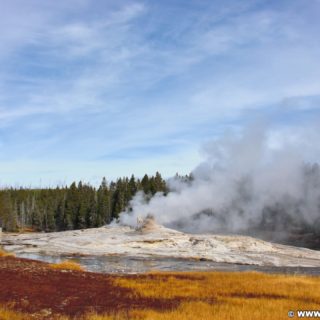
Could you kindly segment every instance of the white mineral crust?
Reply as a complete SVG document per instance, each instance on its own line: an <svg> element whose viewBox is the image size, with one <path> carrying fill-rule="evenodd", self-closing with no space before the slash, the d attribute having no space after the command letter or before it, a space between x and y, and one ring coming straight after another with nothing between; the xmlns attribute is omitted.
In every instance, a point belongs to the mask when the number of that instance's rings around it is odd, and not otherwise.
<svg viewBox="0 0 320 320"><path fill-rule="evenodd" d="M265 266L287 266L320 267L320 252L313 250L271 243L247 236L231 236L204 234L187 234L160 226L151 221L145 224L139 229L114 224L109 226L82 230L47 233L10 234L2 234L2 244L6 250L18 253L28 253L52 255L90 255L105 256L118 255L143 258L154 257L197 259L204 259L217 262L258 265Z"/></svg>

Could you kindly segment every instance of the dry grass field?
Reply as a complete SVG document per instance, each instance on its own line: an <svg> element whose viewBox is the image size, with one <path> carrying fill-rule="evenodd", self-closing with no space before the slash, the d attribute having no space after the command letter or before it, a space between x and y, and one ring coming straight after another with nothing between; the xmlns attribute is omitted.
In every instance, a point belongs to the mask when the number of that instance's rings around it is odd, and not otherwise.
<svg viewBox="0 0 320 320"><path fill-rule="evenodd" d="M5 257L12 256L13 258L14 254L12 253L10 253L5 251L0 248L0 257Z"/></svg>
<svg viewBox="0 0 320 320"><path fill-rule="evenodd" d="M61 263L50 264L50 267L53 269L67 270L84 271L83 267L76 262L75 262L71 260L66 260L68 261L59 262Z"/></svg>
<svg viewBox="0 0 320 320"><path fill-rule="evenodd" d="M289 310L309 309L314 310L320 309L320 279L317 277L273 275L252 272L248 273L203 272L199 273L155 273L141 277L119 278L115 280L117 285L132 289L135 295L148 298L175 300L179 301L178 307L171 311L162 312L151 310L136 310L131 313L133 318L142 319L218 319L228 320L235 319L287 319Z"/></svg>
<svg viewBox="0 0 320 320"><path fill-rule="evenodd" d="M320 277L316 277L296 275L275 275L252 272L239 273L213 272L170 272L166 273L154 272L148 274L117 276L98 274L84 272L74 263L66 263L54 266L39 262L6 256L0 257L0 320L51 319L68 320L72 319L91 320L113 320L136 319L167 320L172 319L183 320L199 319L205 320L214 319L225 320L238 319L242 320L259 319L288 319L288 310L315 310L320 309Z"/></svg>

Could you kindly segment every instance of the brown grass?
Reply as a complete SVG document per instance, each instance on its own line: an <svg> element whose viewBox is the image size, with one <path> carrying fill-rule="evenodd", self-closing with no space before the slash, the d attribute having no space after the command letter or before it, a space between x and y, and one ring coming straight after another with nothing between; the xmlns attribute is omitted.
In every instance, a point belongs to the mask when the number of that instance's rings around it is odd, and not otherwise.
<svg viewBox="0 0 320 320"><path fill-rule="evenodd" d="M67 260L59 263L51 264L50 263L50 267L54 269L65 270L80 271L84 271L84 269L81 265L76 262L72 260Z"/></svg>
<svg viewBox="0 0 320 320"><path fill-rule="evenodd" d="M297 275L273 275L254 272L238 273L214 272L164 273L154 272L149 274L129 276L116 276L112 277L113 284L120 288L129 288L132 298L146 298L164 301L178 301L177 307L165 310L153 309L127 305L128 310L120 310L110 314L89 313L82 316L78 315L76 319L85 320L122 320L135 319L140 320L144 319L159 320L207 320L211 319L224 320L238 319L243 320L288 319L287 312L291 310L299 310L303 309L318 310L320 305L320 277L316 277ZM0 308L0 319L20 320L29 319L26 315L14 312L7 308ZM52 319L71 320L72 318L52 314ZM60 265L59 269L66 269Z"/></svg>

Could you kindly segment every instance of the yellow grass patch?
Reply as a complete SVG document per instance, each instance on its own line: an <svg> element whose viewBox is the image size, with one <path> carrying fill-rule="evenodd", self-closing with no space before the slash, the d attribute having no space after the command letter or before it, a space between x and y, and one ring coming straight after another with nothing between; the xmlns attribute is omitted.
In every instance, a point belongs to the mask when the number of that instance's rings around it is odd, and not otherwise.
<svg viewBox="0 0 320 320"><path fill-rule="evenodd" d="M3 320L26 320L30 319L30 315L28 319L28 315L18 312L11 310L11 309L4 306L0 306L0 319Z"/></svg>
<svg viewBox="0 0 320 320"><path fill-rule="evenodd" d="M27 313L23 313L12 309L14 305L16 303L12 302L14 303L11 303L13 306L10 306L10 303L6 306L0 306L0 320L32 320L30 319L39 320L45 319L56 320L75 320L66 316L58 315L46 316L43 311L44 310L40 310L39 312L31 314ZM86 320L88 319L83 319Z"/></svg>
<svg viewBox="0 0 320 320"><path fill-rule="evenodd" d="M7 252L0 248L0 257L2 257L15 256L13 253Z"/></svg>
<svg viewBox="0 0 320 320"><path fill-rule="evenodd" d="M79 271L84 271L84 269L81 265L74 261L70 260L65 260L67 261L59 262L61 263L50 264L50 267L54 269L70 270Z"/></svg>
<svg viewBox="0 0 320 320"><path fill-rule="evenodd" d="M190 319L221 319L225 320L238 319L288 319L288 310L320 310L320 277L314 277L264 274L255 272L241 273L203 272L193 273L154 273L147 276L134 279L118 278L114 280L117 285L134 290L136 296L160 299L177 299L182 302L177 309L163 312L152 310L140 310L132 311L131 319L179 319L183 320Z"/></svg>

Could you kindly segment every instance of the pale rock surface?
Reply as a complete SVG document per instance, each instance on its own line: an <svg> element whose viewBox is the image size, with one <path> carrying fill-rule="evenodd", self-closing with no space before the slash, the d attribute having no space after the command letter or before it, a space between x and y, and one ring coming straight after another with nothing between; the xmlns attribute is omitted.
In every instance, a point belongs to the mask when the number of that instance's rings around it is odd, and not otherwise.
<svg viewBox="0 0 320 320"><path fill-rule="evenodd" d="M116 224L99 228L80 230L48 233L2 234L2 244L6 250L18 253L30 253L52 255L90 255L104 256L119 255L143 258L154 257L196 259L202 259L217 262L258 265L265 266L320 267L320 252L308 249L276 244L245 236L233 236L202 234L187 234L158 225L151 219L147 219L136 229Z"/></svg>

